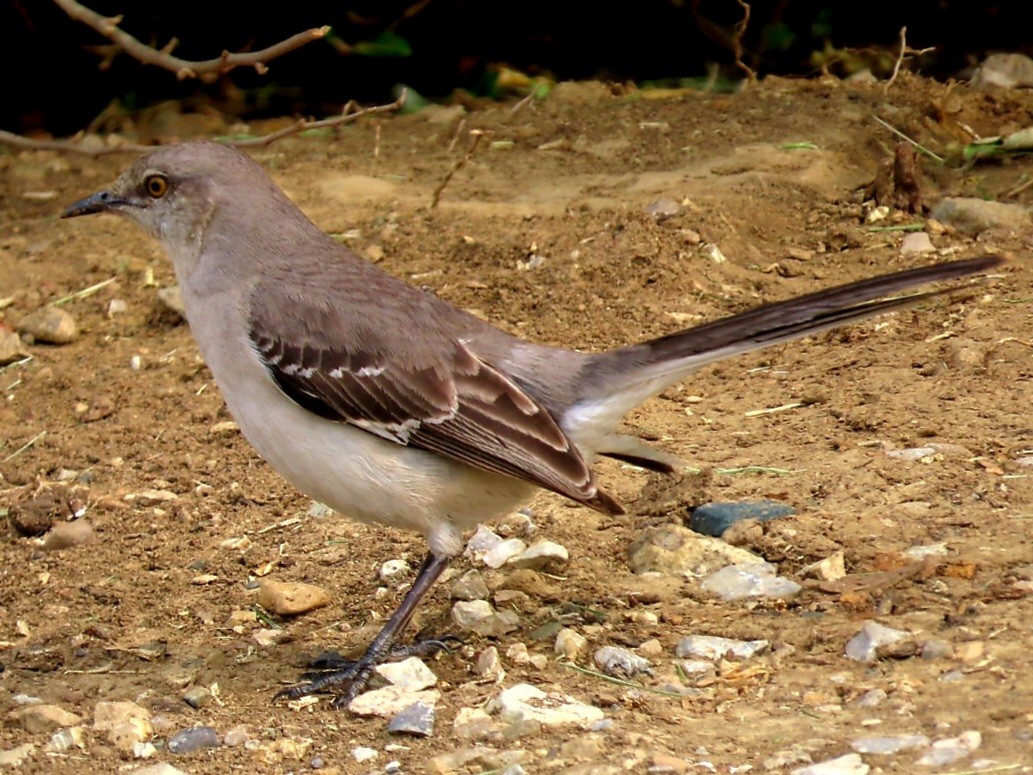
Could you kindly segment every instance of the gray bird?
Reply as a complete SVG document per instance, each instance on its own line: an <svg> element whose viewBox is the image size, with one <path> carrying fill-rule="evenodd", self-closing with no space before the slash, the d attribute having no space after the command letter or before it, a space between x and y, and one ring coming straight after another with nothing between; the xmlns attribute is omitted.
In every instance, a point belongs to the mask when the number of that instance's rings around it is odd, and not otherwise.
<svg viewBox="0 0 1033 775"><path fill-rule="evenodd" d="M405 283L360 258L316 227L254 161L235 149L215 143L186 143L159 149L140 158L109 188L70 205L64 218L109 211L130 217L160 242L174 266L190 328L233 417L258 453L302 492L357 520L416 531L425 537L430 550L409 592L359 660L278 694L294 698L338 685L335 707L347 703L362 689L375 665L390 655L421 598L462 548L464 530L510 512L543 487L606 514L621 514L621 506L599 487L590 465L602 455L658 471L673 471L677 459L617 431L624 415L653 395L715 361L851 323L922 301L945 290L890 297L914 286L985 272L1003 261L995 255L943 263L881 276L777 303L663 337L596 354L539 345L510 335L428 292Z"/></svg>

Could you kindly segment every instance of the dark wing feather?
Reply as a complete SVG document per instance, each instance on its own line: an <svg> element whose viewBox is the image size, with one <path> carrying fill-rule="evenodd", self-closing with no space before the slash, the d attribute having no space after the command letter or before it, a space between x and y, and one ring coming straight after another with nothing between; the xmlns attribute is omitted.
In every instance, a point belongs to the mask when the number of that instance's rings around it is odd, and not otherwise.
<svg viewBox="0 0 1033 775"><path fill-rule="evenodd" d="M394 350L373 331L327 333L326 327L316 334L299 322L306 317L297 308L288 316L271 304L269 294L255 294L250 312L250 335L255 350L283 392L302 407L328 419L348 423L393 442L423 449L484 470L525 480L607 513L621 513L621 506L597 488L592 473L579 452L548 411L506 376L476 356L462 340L446 339L418 350L393 342ZM347 324L335 315L330 322L338 328Z"/></svg>

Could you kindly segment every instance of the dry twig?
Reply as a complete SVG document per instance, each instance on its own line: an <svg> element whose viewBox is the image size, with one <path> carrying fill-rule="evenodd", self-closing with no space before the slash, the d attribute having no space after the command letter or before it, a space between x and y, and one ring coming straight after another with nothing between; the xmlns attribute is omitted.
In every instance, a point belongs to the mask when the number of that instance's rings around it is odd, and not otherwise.
<svg viewBox="0 0 1033 775"><path fill-rule="evenodd" d="M464 167L469 162L473 155L483 136L487 134L484 130L474 129L469 132L472 139L467 151L462 159L458 160L453 166L439 185L434 191L432 196L431 209L435 209L438 205L442 193L456 173Z"/></svg>
<svg viewBox="0 0 1033 775"><path fill-rule="evenodd" d="M359 109L354 102L347 103L339 116L318 120L308 120L300 119L287 127L265 135L249 138L225 140L225 144L238 148L257 147L264 147L279 139L308 130L335 127L351 122L365 115L397 110L404 104L405 94L404 89L399 98L391 103ZM85 145L76 140L69 141L28 138L0 129L0 143L16 148L28 150L50 150L83 154L96 157L118 153L140 153L153 150L157 145L144 145L128 143L107 147L98 147Z"/></svg>
<svg viewBox="0 0 1033 775"><path fill-rule="evenodd" d="M174 72L179 79L196 78L208 82L237 67L251 66L260 74L267 72L266 62L295 50L311 42L324 38L330 32L330 27L313 28L296 34L262 50L244 53L232 53L225 51L217 58L199 61L189 61L170 55L171 45L159 50L143 43L119 28L123 16L105 17L73 0L53 0L56 4L72 18L85 24L113 42L132 57L145 64L153 65Z"/></svg>
<svg viewBox="0 0 1033 775"><path fill-rule="evenodd" d="M935 47L928 47L920 50L910 49L906 43L906 34L907 28L905 26L900 29L899 35L900 43L900 49L890 77L884 85L884 91L888 92L898 75L904 60L906 56L920 56L935 50Z"/></svg>
<svg viewBox="0 0 1033 775"><path fill-rule="evenodd" d="M733 51L735 58L735 65L745 72L750 83L755 83L757 79L756 71L754 70L743 61L743 48L742 43L749 23L751 12L751 6L743 0L736 0L744 12L744 17L735 25L733 41Z"/></svg>

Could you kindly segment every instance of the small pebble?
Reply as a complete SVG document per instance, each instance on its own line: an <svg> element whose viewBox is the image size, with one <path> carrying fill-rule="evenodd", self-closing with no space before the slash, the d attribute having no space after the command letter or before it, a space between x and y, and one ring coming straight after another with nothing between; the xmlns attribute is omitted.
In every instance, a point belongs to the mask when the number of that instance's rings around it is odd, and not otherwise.
<svg viewBox="0 0 1033 775"><path fill-rule="evenodd" d="M408 562L402 559L393 559L383 563L379 569L378 576L381 582L386 583L391 583L399 581L405 578L411 572L411 567Z"/></svg>
<svg viewBox="0 0 1033 775"><path fill-rule="evenodd" d="M930 740L927 736L919 734L913 735L881 736L875 736L860 738L850 742L853 750L861 754L894 754L907 750L930 746Z"/></svg>
<svg viewBox="0 0 1033 775"><path fill-rule="evenodd" d="M184 754L206 748L218 747L220 743L217 731L211 726L198 726L181 730L170 736L167 743L167 748L171 753Z"/></svg>
<svg viewBox="0 0 1033 775"><path fill-rule="evenodd" d="M888 695L884 690L876 688L869 690L855 699L849 704L853 707L862 708L869 708L876 707L887 699Z"/></svg>
<svg viewBox="0 0 1033 775"><path fill-rule="evenodd" d="M477 569L471 569L460 575L451 582L451 595L453 599L466 601L483 600L489 596L489 590L482 574Z"/></svg>
<svg viewBox="0 0 1033 775"><path fill-rule="evenodd" d="M787 600L796 596L802 588L800 584L788 579L777 576L775 566L769 563L756 563L748 565L730 565L708 576L701 584L701 588L718 596L724 601L729 602L750 598L761 598Z"/></svg>
<svg viewBox="0 0 1033 775"><path fill-rule="evenodd" d="M474 666L474 671L478 676L491 678L500 675L502 671L500 658L498 650L495 646L489 646L478 653Z"/></svg>
<svg viewBox="0 0 1033 775"><path fill-rule="evenodd" d="M871 768L864 763L858 754L852 753L840 757L793 770L791 775L867 775Z"/></svg>
<svg viewBox="0 0 1033 775"><path fill-rule="evenodd" d="M52 344L67 344L77 340L79 333L75 319L66 311L58 307L51 306L42 308L26 315L17 323L17 330L22 334L31 336L36 342Z"/></svg>
<svg viewBox="0 0 1033 775"><path fill-rule="evenodd" d="M967 757L981 746L982 742L981 732L970 730L962 733L957 737L938 740L932 743L931 749L920 758L917 763L924 766L942 767L953 763Z"/></svg>
<svg viewBox="0 0 1033 775"><path fill-rule="evenodd" d="M240 724L233 727L224 734L222 739L223 745L231 747L237 747L242 746L252 739L252 738L245 725Z"/></svg>
<svg viewBox="0 0 1033 775"><path fill-rule="evenodd" d="M94 710L94 729L106 733L109 740L121 751L131 752L136 743L146 741L153 733L153 727L150 720L150 713L144 708L132 702L124 701L101 701L96 704Z"/></svg>
<svg viewBox="0 0 1033 775"><path fill-rule="evenodd" d="M893 646L910 637L909 633L883 626L873 621L868 621L863 626L860 632L848 642L845 651L845 655L852 660L864 662L872 662L876 660L881 649Z"/></svg>
<svg viewBox="0 0 1033 775"><path fill-rule="evenodd" d="M727 529L737 522L748 519L766 521L794 514L796 509L784 502L772 500L756 500L758 501L717 502L701 505L692 510L688 522L689 528L698 533L714 537L721 537Z"/></svg>
<svg viewBox="0 0 1033 775"><path fill-rule="evenodd" d="M835 581L841 579L846 575L845 563L845 557L843 551L838 551L833 554L819 561L806 566L800 571L803 576L814 578L824 581Z"/></svg>
<svg viewBox="0 0 1033 775"><path fill-rule="evenodd" d="M351 754L357 763L363 763L369 761L375 760L379 754L375 749L367 747L360 746L352 749Z"/></svg>
<svg viewBox="0 0 1033 775"><path fill-rule="evenodd" d="M374 669L376 673L393 685L408 691L420 691L436 684L439 679L422 660L416 657L410 657L400 661L380 664Z"/></svg>
<svg viewBox="0 0 1033 775"><path fill-rule="evenodd" d="M0 766L17 767L22 765L36 752L36 746L30 743L26 743L15 748L2 751L0 751Z"/></svg>
<svg viewBox="0 0 1033 775"><path fill-rule="evenodd" d="M318 518L332 516L334 512L331 507L318 501L314 501L307 511L307 515Z"/></svg>
<svg viewBox="0 0 1033 775"><path fill-rule="evenodd" d="M658 221L665 220L678 214L681 209L680 205L672 199L666 198L661 198L651 203L645 207L645 212Z"/></svg>
<svg viewBox="0 0 1033 775"><path fill-rule="evenodd" d="M392 733L407 734L422 737L428 737L433 734L435 719L435 709L433 705L420 702L416 702L404 708L392 717L388 724L388 731Z"/></svg>
<svg viewBox="0 0 1033 775"><path fill-rule="evenodd" d="M475 600L473 601L458 601L453 605L451 614L454 624L463 631L469 631L487 637L496 637L507 634L519 627L519 616L511 610L496 611L487 600Z"/></svg>
<svg viewBox="0 0 1033 775"><path fill-rule="evenodd" d="M921 231L907 234L902 240L900 250L901 255L910 255L926 253L936 251L927 232Z"/></svg>
<svg viewBox="0 0 1033 775"><path fill-rule="evenodd" d="M181 770L166 763L159 762L152 764L143 766L139 768L130 771L130 775L188 775Z"/></svg>
<svg viewBox="0 0 1033 775"><path fill-rule="evenodd" d="M577 661L587 647L588 642L586 638L575 630L569 628L565 628L560 630L557 634L554 645L554 652L558 655L567 660L573 662Z"/></svg>
<svg viewBox="0 0 1033 775"><path fill-rule="evenodd" d="M92 525L87 520L77 520L69 522L58 522L47 534L43 540L43 549L50 551L61 550L91 543L97 541L97 535Z"/></svg>
<svg viewBox="0 0 1033 775"><path fill-rule="evenodd" d="M521 568L554 573L561 571L569 563L569 554L566 548L559 544L548 540L539 540L518 555L510 559L507 563L507 567Z"/></svg>
<svg viewBox="0 0 1033 775"><path fill-rule="evenodd" d="M193 708L198 709L210 704L213 698L212 692L206 687L200 686L196 686L187 690L183 695L183 699L186 704Z"/></svg>
<svg viewBox="0 0 1033 775"><path fill-rule="evenodd" d="M765 640L742 641L713 636L693 635L680 639L676 646L675 653L678 658L700 658L712 660L722 659L728 652L739 659L745 659L762 654L768 650L770 643Z"/></svg>
<svg viewBox="0 0 1033 775"><path fill-rule="evenodd" d="M521 554L526 550L527 546L525 542L518 538L509 538L501 541L492 547L485 553L481 559L484 564L491 568L500 568L514 558Z"/></svg>
<svg viewBox="0 0 1033 775"><path fill-rule="evenodd" d="M54 753L66 753L75 748L83 750L86 746L83 729L81 726L71 726L59 730L53 733L46 746L46 751Z"/></svg>
<svg viewBox="0 0 1033 775"><path fill-rule="evenodd" d="M17 333L0 323L0 367L23 359L27 357L28 353L23 344L21 338Z"/></svg>
<svg viewBox="0 0 1033 775"><path fill-rule="evenodd" d="M180 317L185 317L185 308L180 289L178 285L174 285L166 288L159 289L156 295L166 308Z"/></svg>
<svg viewBox="0 0 1033 775"><path fill-rule="evenodd" d="M283 582L270 579L265 579L259 589L258 604L272 613L279 615L296 615L328 605L331 601L329 594L323 589L315 585L298 582Z"/></svg>
<svg viewBox="0 0 1033 775"><path fill-rule="evenodd" d="M652 674L652 664L649 660L637 655L626 648L610 646L605 646L598 649L593 656L594 663L602 672L615 677L629 678L639 674Z"/></svg>
<svg viewBox="0 0 1033 775"><path fill-rule="evenodd" d="M928 660L933 660L945 657L950 657L953 653L953 647L949 642L941 639L931 639L922 644L921 653L922 658Z"/></svg>
<svg viewBox="0 0 1033 775"><path fill-rule="evenodd" d="M411 705L418 703L431 707L435 706L440 697L440 693L436 690L428 690L416 692L407 691L394 686L387 686L382 688L365 692L357 696L348 706L348 710L360 716L376 716L389 719Z"/></svg>
<svg viewBox="0 0 1033 775"><path fill-rule="evenodd" d="M82 723L81 717L56 705L40 703L26 706L17 709L9 715L15 721L26 731L33 734L39 734L52 732L62 727L72 727Z"/></svg>
<svg viewBox="0 0 1033 775"><path fill-rule="evenodd" d="M544 726L577 725L584 727L604 717L604 713L601 709L558 693L548 693L528 684L518 684L504 690L489 702L488 709L489 713L497 713L503 721L534 721Z"/></svg>

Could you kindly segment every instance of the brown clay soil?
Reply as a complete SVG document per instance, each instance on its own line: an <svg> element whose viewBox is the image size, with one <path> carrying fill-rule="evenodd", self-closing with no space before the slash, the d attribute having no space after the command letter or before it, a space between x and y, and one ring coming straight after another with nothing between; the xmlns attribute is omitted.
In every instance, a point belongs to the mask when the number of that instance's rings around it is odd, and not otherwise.
<svg viewBox="0 0 1033 775"><path fill-rule="evenodd" d="M385 268L530 339L588 349L606 348L845 281L948 257L1004 252L1013 260L987 281L891 317L718 364L631 415L628 425L704 471L661 516L642 492L649 476L606 460L597 466L602 483L629 508L627 517L607 518L543 492L529 505L538 534L567 546L572 558L565 574L521 581L520 629L498 640L507 686L524 681L602 707L615 724L604 732L549 727L527 737L479 742L500 752L520 751L527 772L698 771L700 762L762 771L774 755L798 764L850 753L849 741L869 734L983 735L977 758L1020 767L1033 761L1033 592L1033 468L1022 461L1033 455L1033 247L1030 233L988 232L976 238L929 226L937 254L901 256L902 231L869 228L865 189L897 144L875 114L935 151L956 151L971 135L1002 135L1032 123L1033 92L986 92L904 76L891 87L771 79L731 96L681 93L654 98L612 93L597 83L559 91L542 104L471 105L465 116L439 111L358 121L334 135L293 136L252 153L316 223ZM175 730L206 723L223 733L241 724L258 744L159 757L190 773L305 772L317 756L330 772L380 772L393 759L407 772L430 771L434 756L474 746L452 731L457 709L481 705L501 688L472 674L476 654L491 643L477 637L431 663L440 680L436 731L428 740L389 735L384 722L318 706L297 711L269 700L318 651L359 649L400 598L395 588L378 593L380 564L398 557L417 565L425 549L417 536L308 513L311 503L259 460L239 435L216 427L230 418L185 326L155 296L175 279L157 246L131 224L109 216L59 221L61 207L108 184L132 157L20 152L0 156L0 294L7 323L75 291L115 278L96 293L64 303L82 329L72 345L28 345L31 361L0 371L0 509L52 492L58 519L80 506L98 533L94 544L55 552L5 526L0 553L0 712L13 711L17 694L33 695L86 717L85 749L57 755L44 751L50 733L31 734L11 720L0 725L0 750L36 743L22 772L114 772L133 764L89 724L99 700L133 700L152 711L158 743ZM791 503L798 514L745 533L745 544L800 581L803 567L842 550L849 574L899 570L910 547L944 542L947 554L918 573L831 591L810 585L789 604L722 603L700 592L697 578L638 578L627 568L627 546L647 525L680 521L693 503L762 497ZM624 686L561 665L540 628L559 620L590 638L584 668L596 647L659 641L658 675L646 688L673 679L673 645L692 632L772 642L772 654L726 668L686 700ZM287 641L260 647L235 612L254 610L256 573L321 585L333 596L331 605L277 625ZM1028 158L966 166L924 163L923 199L962 194L1033 204L1033 190L1013 191L1032 175ZM866 666L844 658L844 645L869 618L954 649L936 660L901 652ZM443 583L423 602L415 627L430 634L450 631L448 583ZM947 771L915 766L916 753L866 760L882 772ZM218 684L219 701L195 710L180 700L187 687ZM434 192L468 151L473 128L489 132L431 207ZM179 134L229 131L205 119L172 116ZM947 444L923 462L894 459L887 449ZM516 642L550 658L543 669L506 659ZM658 220L645 209L663 198L677 203L677 213ZM125 496L157 488L179 496L158 504ZM889 696L871 709L850 702L872 688ZM377 761L358 765L350 753L358 745L380 750ZM464 771L486 771L502 760L485 753ZM893 211L877 227L923 220ZM483 569L491 588L506 583L507 573ZM785 470L727 473L721 470L751 466ZM256 133L285 125L287 119L250 127Z"/></svg>

